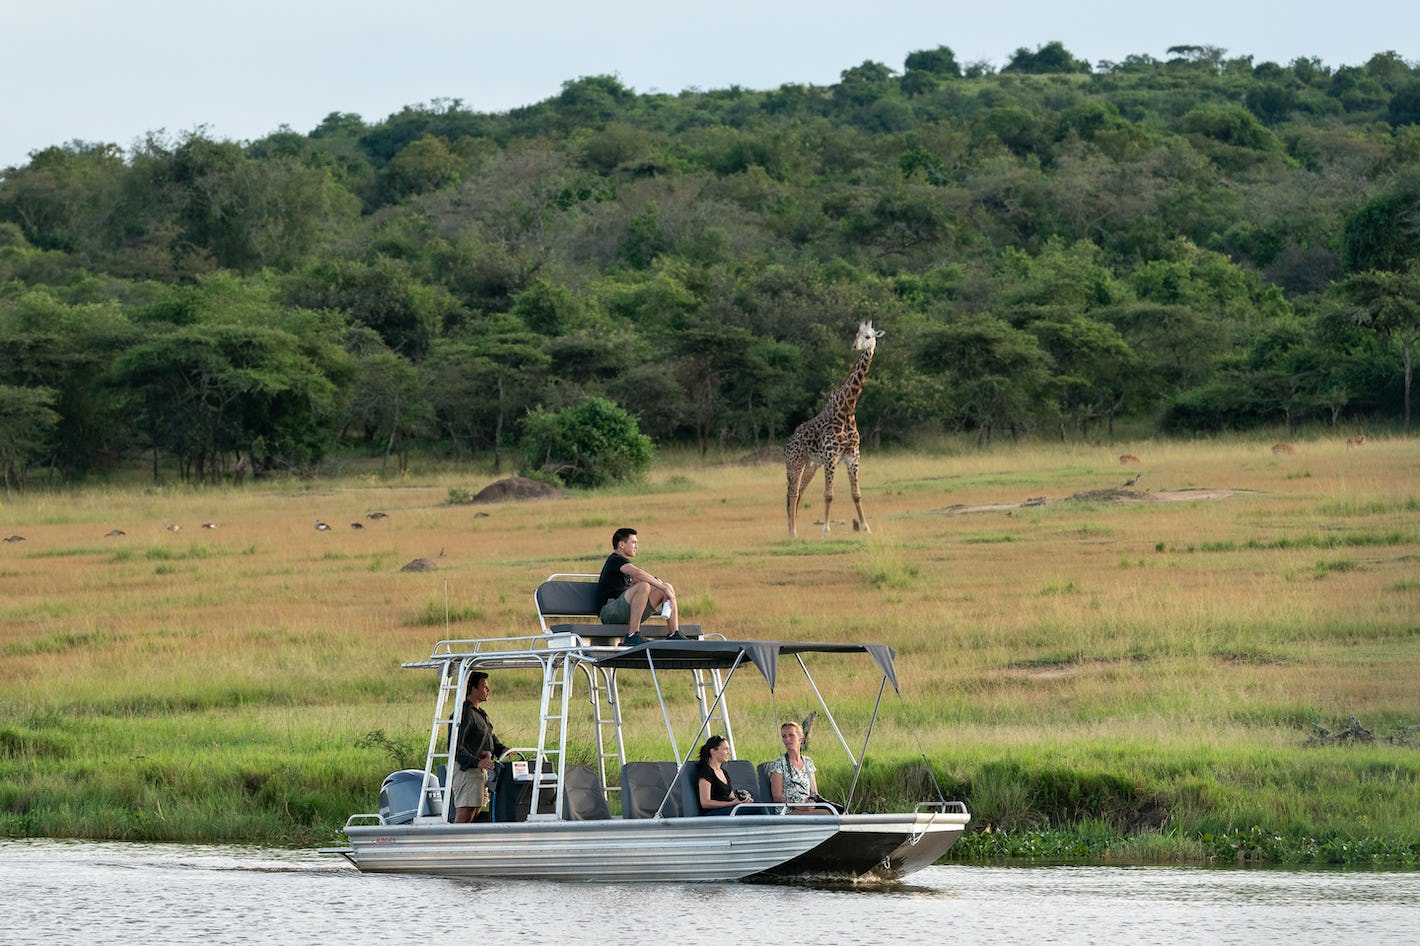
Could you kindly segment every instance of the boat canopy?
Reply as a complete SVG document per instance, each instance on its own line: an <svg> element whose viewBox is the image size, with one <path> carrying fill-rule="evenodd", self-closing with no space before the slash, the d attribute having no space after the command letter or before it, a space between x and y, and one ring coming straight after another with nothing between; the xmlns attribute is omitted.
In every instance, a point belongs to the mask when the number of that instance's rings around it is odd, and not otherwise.
<svg viewBox="0 0 1420 946"><path fill-rule="evenodd" d="M809 653L865 653L870 655L896 692L898 687L894 663L895 651L886 645L876 644L755 640L746 641L704 639L700 640L654 640L598 658L593 662L599 666L621 669L658 670L711 670L732 668L747 658L761 671L772 693L776 685L778 660L782 656Z"/></svg>

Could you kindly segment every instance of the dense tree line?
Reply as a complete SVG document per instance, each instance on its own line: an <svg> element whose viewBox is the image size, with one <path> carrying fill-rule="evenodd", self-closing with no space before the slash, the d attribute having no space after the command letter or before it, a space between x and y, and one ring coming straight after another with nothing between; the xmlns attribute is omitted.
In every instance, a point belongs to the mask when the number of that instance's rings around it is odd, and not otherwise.
<svg viewBox="0 0 1420 946"><path fill-rule="evenodd" d="M1420 316L1420 68L1389 52L1337 69L1307 58L1280 65L1194 45L1091 67L1056 43L1017 51L1003 68L958 63L949 47L911 52L900 71L872 61L843 70L836 85L638 94L610 75L576 78L549 100L501 114L476 113L455 100L408 107L378 123L334 112L306 135L285 128L253 143L152 134L128 147L82 141L46 148L0 173L0 465L10 488L36 473L75 478L144 457L189 479L217 479L245 457L259 469L309 469L333 448L362 446L400 462L415 448L494 460L545 435L556 411L623 407L652 440L744 449L781 441L843 374L858 319L887 330L858 418L868 438L891 442L942 429L992 436L1098 437L1122 417L1174 431L1370 421L1409 423L1411 366Z"/></svg>

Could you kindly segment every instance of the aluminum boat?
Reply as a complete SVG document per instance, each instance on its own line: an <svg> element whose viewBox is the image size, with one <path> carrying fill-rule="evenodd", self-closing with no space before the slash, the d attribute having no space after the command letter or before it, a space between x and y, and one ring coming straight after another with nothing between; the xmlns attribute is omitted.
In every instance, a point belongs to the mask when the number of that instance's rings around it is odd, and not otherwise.
<svg viewBox="0 0 1420 946"><path fill-rule="evenodd" d="M349 847L323 849L343 856L360 871L454 876L612 882L767 880L810 882L894 881L941 858L970 822L964 803L944 800L924 757L925 773L937 796L898 813L854 810L868 744L886 691L898 692L893 650L878 644L724 639L710 634L693 639L622 639L590 625L546 625L544 631L536 636L439 641L427 659L402 665L436 671L437 688L424 768L390 773L381 788L379 812L351 815L344 828ZM696 748L708 734L723 734L735 752L726 690L736 677L756 677L774 694L781 664L797 666L819 706L819 727L831 730L851 767L852 783L839 805L770 803L764 766L734 757L723 768L736 788L746 787L754 797L724 817L701 817L694 778ZM450 744L472 670L514 680L513 671L541 680L536 744L508 750L498 768L490 820L453 824L445 774L453 762ZM856 661L881 675L859 752L853 750L808 669L841 660ZM664 725L668 747L661 758L628 758L623 693L639 708L632 715ZM569 738L574 700L588 704L587 735ZM672 691L684 693L688 678L688 706L673 707ZM684 722L679 735L673 717Z"/></svg>

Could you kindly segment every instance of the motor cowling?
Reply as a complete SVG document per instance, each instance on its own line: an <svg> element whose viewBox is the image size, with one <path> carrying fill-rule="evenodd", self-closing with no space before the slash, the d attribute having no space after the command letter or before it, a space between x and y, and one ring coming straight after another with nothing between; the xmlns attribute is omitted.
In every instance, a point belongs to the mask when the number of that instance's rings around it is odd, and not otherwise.
<svg viewBox="0 0 1420 946"><path fill-rule="evenodd" d="M411 824L419 813L421 792L427 794L428 800L424 814L432 816L443 816L442 792L436 778L419 770L407 769L394 772L387 776L381 785L379 801L379 813L387 824Z"/></svg>

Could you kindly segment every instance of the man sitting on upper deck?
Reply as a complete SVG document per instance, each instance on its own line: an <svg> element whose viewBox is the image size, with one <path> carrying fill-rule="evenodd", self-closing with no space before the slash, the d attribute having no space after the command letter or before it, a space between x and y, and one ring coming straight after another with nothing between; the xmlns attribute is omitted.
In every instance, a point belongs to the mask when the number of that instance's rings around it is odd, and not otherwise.
<svg viewBox="0 0 1420 946"><path fill-rule="evenodd" d="M642 619L658 613L666 614L669 639L680 639L677 601L673 586L633 564L639 545L636 529L622 527L616 530L612 537L613 552L609 555L600 573L597 589L600 621L604 624L628 624L628 638L638 635Z"/></svg>

